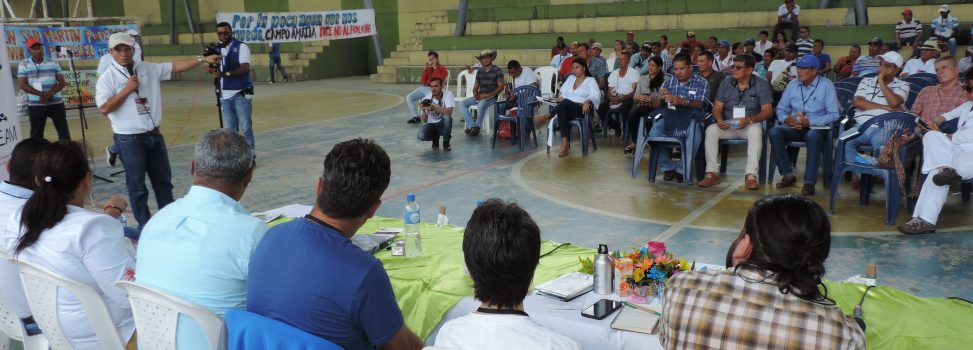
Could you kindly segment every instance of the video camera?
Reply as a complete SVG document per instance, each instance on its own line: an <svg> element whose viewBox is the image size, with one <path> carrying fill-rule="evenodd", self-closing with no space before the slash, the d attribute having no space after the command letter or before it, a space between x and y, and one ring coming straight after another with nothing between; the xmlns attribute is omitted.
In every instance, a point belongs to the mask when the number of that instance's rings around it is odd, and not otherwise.
<svg viewBox="0 0 973 350"><path fill-rule="evenodd" d="M225 46L222 44L210 43L205 45L201 55L205 57L213 55L221 55L221 49ZM218 68L219 64L212 63L208 65L211 68Z"/></svg>
<svg viewBox="0 0 973 350"><path fill-rule="evenodd" d="M422 99L420 103L421 106L428 106L432 104L432 100L430 99Z"/></svg>

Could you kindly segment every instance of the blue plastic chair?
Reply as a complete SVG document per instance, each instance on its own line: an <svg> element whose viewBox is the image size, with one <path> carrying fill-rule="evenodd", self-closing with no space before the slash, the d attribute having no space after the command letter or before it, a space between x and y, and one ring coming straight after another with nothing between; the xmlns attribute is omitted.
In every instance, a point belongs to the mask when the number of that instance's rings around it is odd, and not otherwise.
<svg viewBox="0 0 973 350"><path fill-rule="evenodd" d="M853 85L856 90L858 85L864 77L863 76L859 76L857 77L850 77L843 79L840 80L836 82L835 81L836 87L838 83L844 83Z"/></svg>
<svg viewBox="0 0 973 350"><path fill-rule="evenodd" d="M904 80L922 84L924 86L928 86L935 85L939 83L938 76L932 73L916 73L918 74L911 75L903 79Z"/></svg>
<svg viewBox="0 0 973 350"><path fill-rule="evenodd" d="M490 148L494 150L499 131L499 126L502 121L507 121L517 126L517 133L511 137L511 143L518 142L521 151L524 149L523 137L527 132L531 132L534 142L534 146L537 147L536 129L533 122L534 110L538 102L537 97L541 95L540 89L532 85L527 85L516 88L511 92L511 96L516 96L517 108L516 115L501 114L505 102L497 102L494 107L497 112L495 115L492 141Z"/></svg>
<svg viewBox="0 0 973 350"><path fill-rule="evenodd" d="M858 163L853 159L845 159L844 151L845 145L848 141L861 136L864 131L873 126L882 129L875 135L885 141L895 132L902 129L914 129L917 118L914 114L902 112L892 112L873 117L866 122L857 127L857 132L839 138L835 151L836 162L832 179L832 184L830 196L830 214L834 214L840 179L845 172L852 171L858 171L864 176L869 175L883 178L886 191L886 223L894 226L901 204L901 196L898 178L894 169L880 168L876 166ZM863 183L860 192L860 205L867 205L870 192L869 185ZM921 143L917 142L900 149L900 155L903 160L908 152L914 152L921 149ZM859 150L871 151L872 155L877 155L877 150L872 150L868 147L860 147ZM907 192L910 187L907 182L906 186Z"/></svg>
<svg viewBox="0 0 973 350"><path fill-rule="evenodd" d="M588 142L590 142L594 150L597 150L597 144L594 136L595 134L591 123L591 119L595 109L593 108L581 119L576 118L571 120L570 123L579 130L579 136L582 146L582 152L585 157L589 154ZM556 134L558 129L556 128L557 121L560 116L554 116L549 122L548 128L555 128L553 134ZM547 152L549 155L551 146L552 140L548 140L547 145ZM570 135L567 136L570 143Z"/></svg>
<svg viewBox="0 0 973 350"><path fill-rule="evenodd" d="M225 321L228 339L228 350L237 350L256 349L263 350L343 350L341 347L329 341L279 321L244 310L229 310L225 316Z"/></svg>
<svg viewBox="0 0 973 350"><path fill-rule="evenodd" d="M828 131L823 146L821 154L821 169L823 169L822 176L823 183L825 188L830 188L832 183L828 172L832 169L832 161L833 147L840 121L834 121ZM793 167L797 166L796 162L800 148L806 148L808 144L804 141L786 141L787 151ZM767 175L768 179L767 183L772 183L778 166L773 157L769 157L767 169ZM810 169L805 169L805 171L810 171Z"/></svg>
<svg viewBox="0 0 973 350"><path fill-rule="evenodd" d="M694 180L693 161L702 138L697 136L702 134L698 122L704 118L703 112L699 110L685 107L677 107L676 111L665 108L658 109L653 113L655 125L663 121L663 131L661 136L648 136L648 132L641 133L636 148L636 156L633 163L633 177L635 176L645 144L649 144L651 148L649 159L649 171L648 180L654 183L657 172L659 159L662 153L673 147L679 147L682 152L682 156L680 160L683 164L685 174L686 184L692 184ZM698 140L691 144L689 140Z"/></svg>

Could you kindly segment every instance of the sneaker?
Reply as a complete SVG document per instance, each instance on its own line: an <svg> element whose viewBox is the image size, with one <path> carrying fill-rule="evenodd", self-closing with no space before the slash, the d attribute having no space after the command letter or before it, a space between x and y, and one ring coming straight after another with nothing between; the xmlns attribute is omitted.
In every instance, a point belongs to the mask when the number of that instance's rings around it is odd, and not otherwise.
<svg viewBox="0 0 973 350"><path fill-rule="evenodd" d="M938 173L933 176L932 180L935 185L940 186L947 186L959 181L962 180L962 177L958 175L954 169L949 167L943 167Z"/></svg>
<svg viewBox="0 0 973 350"><path fill-rule="evenodd" d="M107 164L111 167L115 167L118 156L118 153L114 152L111 150L111 146L110 145L105 148Z"/></svg>
<svg viewBox="0 0 973 350"><path fill-rule="evenodd" d="M407 123L412 124L418 123L422 120L417 116L415 116L407 120Z"/></svg>
<svg viewBox="0 0 973 350"><path fill-rule="evenodd" d="M713 172L707 172L702 180L697 183L697 186L702 187L710 187L719 183L721 177L717 173Z"/></svg>
<svg viewBox="0 0 973 350"><path fill-rule="evenodd" d="M898 226L898 230L904 234L911 235L928 234L935 233L935 225L928 222L923 219L918 217L914 217L909 221L903 224Z"/></svg>

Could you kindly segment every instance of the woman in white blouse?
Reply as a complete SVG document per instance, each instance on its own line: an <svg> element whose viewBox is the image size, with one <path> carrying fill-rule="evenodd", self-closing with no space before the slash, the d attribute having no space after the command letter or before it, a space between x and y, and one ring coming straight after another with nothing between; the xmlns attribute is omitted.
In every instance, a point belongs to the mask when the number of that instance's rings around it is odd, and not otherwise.
<svg viewBox="0 0 973 350"><path fill-rule="evenodd" d="M82 207L92 188L92 175L81 146L73 141L59 141L45 147L35 160L34 167L36 189L20 211L14 213L8 221L2 235L2 244L14 258L33 263L64 277L86 285L98 291L106 305L121 339L128 341L134 333L135 326L127 295L113 284L121 280L134 280L134 248L129 240L124 237L121 222L108 215L88 211ZM74 349L101 349L81 302L69 293L59 293L57 310L60 323L64 332Z"/></svg>
<svg viewBox="0 0 973 350"><path fill-rule="evenodd" d="M564 157L568 155L569 143L569 137L571 129L571 120L584 117L588 112L593 112L592 108L600 103L601 91L596 81L588 70L586 60L579 58L574 58L571 73L560 87L560 96L556 98L557 104L551 109L551 113L535 117L535 125L542 125L554 115L558 115L558 127L562 137L560 148L559 157Z"/></svg>

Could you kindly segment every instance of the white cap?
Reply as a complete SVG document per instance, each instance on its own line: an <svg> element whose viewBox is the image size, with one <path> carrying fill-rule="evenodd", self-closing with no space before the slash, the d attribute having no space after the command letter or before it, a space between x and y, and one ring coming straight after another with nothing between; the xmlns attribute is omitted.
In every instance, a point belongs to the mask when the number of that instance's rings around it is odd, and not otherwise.
<svg viewBox="0 0 973 350"><path fill-rule="evenodd" d="M131 35L126 32L117 32L110 35L108 42L109 42L109 49L114 49L118 45L122 44L130 46L134 48L135 42Z"/></svg>
<svg viewBox="0 0 973 350"><path fill-rule="evenodd" d="M890 51L886 53L877 57L884 61L895 64L898 68L902 68L903 64L903 60L902 56L898 53L893 51Z"/></svg>
<svg viewBox="0 0 973 350"><path fill-rule="evenodd" d="M950 10L950 6L947 4L942 4L940 8L940 12L949 12Z"/></svg>
<svg viewBox="0 0 973 350"><path fill-rule="evenodd" d="M128 34L132 36L138 36L140 35L139 32L133 29L131 29L127 31Z"/></svg>

